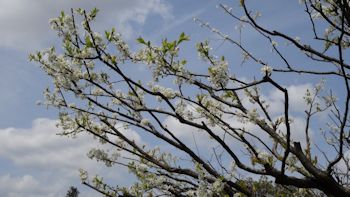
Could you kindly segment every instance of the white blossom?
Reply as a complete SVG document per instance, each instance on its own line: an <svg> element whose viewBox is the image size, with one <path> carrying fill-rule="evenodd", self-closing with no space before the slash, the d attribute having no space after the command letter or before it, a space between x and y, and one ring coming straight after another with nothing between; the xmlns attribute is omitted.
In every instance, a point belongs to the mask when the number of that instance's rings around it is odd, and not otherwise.
<svg viewBox="0 0 350 197"><path fill-rule="evenodd" d="M141 125L144 126L149 126L150 125L150 121L147 119L142 119L140 122Z"/></svg>
<svg viewBox="0 0 350 197"><path fill-rule="evenodd" d="M224 87L228 84L229 78L228 62L222 60L217 62L216 63L216 64L208 68L209 74L209 81L217 88Z"/></svg>
<svg viewBox="0 0 350 197"><path fill-rule="evenodd" d="M264 151L260 151L258 154L259 159L266 163L268 163L269 162L269 158L271 158L271 156L268 152Z"/></svg>
<svg viewBox="0 0 350 197"><path fill-rule="evenodd" d="M79 169L80 174L80 178L82 182L84 182L88 179L88 175L87 171L83 170L84 169Z"/></svg>
<svg viewBox="0 0 350 197"><path fill-rule="evenodd" d="M171 99L175 98L179 93L170 88L166 88L159 85L155 85L153 86L152 87L152 91L154 92L158 92L165 96L166 98Z"/></svg>
<svg viewBox="0 0 350 197"><path fill-rule="evenodd" d="M104 92L101 88L97 87L92 90L92 94L96 96L101 96Z"/></svg>
<svg viewBox="0 0 350 197"><path fill-rule="evenodd" d="M76 104L75 103L71 103L67 106L70 108L76 108Z"/></svg>
<svg viewBox="0 0 350 197"><path fill-rule="evenodd" d="M324 96L323 98L327 106L329 106L336 102L338 99L337 97L333 95L328 95L330 96Z"/></svg>
<svg viewBox="0 0 350 197"><path fill-rule="evenodd" d="M218 194L220 194L224 189L224 185L225 185L222 180L221 178L217 178L219 179L215 179L217 180L213 183L212 188L213 193Z"/></svg>
<svg viewBox="0 0 350 197"><path fill-rule="evenodd" d="M278 43L276 41L272 41L271 44L273 46L278 46Z"/></svg>
<svg viewBox="0 0 350 197"><path fill-rule="evenodd" d="M250 121L255 122L259 117L259 112L258 114L257 109L252 109L254 110L249 110L247 113L248 117Z"/></svg>
<svg viewBox="0 0 350 197"><path fill-rule="evenodd" d="M267 74L268 75L272 73L272 69L269 65L265 65L261 67L261 71L263 74Z"/></svg>

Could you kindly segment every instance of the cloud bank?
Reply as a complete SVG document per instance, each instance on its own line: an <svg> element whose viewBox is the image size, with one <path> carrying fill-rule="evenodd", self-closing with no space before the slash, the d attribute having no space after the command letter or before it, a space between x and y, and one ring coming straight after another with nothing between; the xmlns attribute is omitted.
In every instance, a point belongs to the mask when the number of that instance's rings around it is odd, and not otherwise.
<svg viewBox="0 0 350 197"><path fill-rule="evenodd" d="M88 170L92 175L96 174L103 175L115 182L123 185L127 184L124 177L129 176L126 168L119 168L117 169L105 167L102 163L98 163L89 159L86 155L89 150L94 147L106 148L103 146L99 145L97 141L93 140L91 136L81 135L73 139L67 139L67 137L57 135L60 131L56 126L57 121L53 120L40 118L33 121L32 128L27 129L13 128L0 129L0 159L8 160L12 166L12 171L0 173L0 196L13 197L26 197L31 196L36 197L45 196L50 196L55 197L64 196L68 188L72 185L80 187L82 196L95 196L95 193L80 185L78 169L82 168ZM129 129L126 133L139 141L141 136Z"/></svg>

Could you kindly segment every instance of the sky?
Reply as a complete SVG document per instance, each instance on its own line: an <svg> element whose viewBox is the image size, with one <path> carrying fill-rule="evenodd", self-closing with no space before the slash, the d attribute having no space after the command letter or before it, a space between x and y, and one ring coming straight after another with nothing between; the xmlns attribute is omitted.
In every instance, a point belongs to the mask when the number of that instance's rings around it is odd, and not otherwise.
<svg viewBox="0 0 350 197"><path fill-rule="evenodd" d="M54 197L63 196L70 185L78 187L83 196L99 196L80 185L78 170L82 168L87 169L93 173L105 175L120 184L130 184L125 177L129 177L127 169L108 169L101 164L87 158L86 153L93 147L100 146L87 136L82 136L75 139L59 136L60 129L56 127L57 111L36 105L37 100L43 100L42 92L46 87L51 85L50 80L40 69L38 65L28 61L28 54L52 46L60 46L55 32L50 30L48 20L59 15L61 10L69 12L71 8L82 8L89 9L96 7L100 10L95 28L100 31L114 27L120 32L132 48L137 48L135 38L142 35L145 39L157 42L163 37L175 38L182 32L186 32L191 38L191 45L184 48L184 53L189 59L193 59L193 63L198 62L197 54L194 50L194 43L206 39L212 40L216 53L226 55L230 61L239 65L240 52L226 43L222 45L219 39L206 29L202 28L192 20L196 17L206 21L237 39L238 33L232 20L223 11L217 8L218 3L228 3L234 11L238 11L238 1L198 0L178 0L174 1L156 0L66 0L54 1L32 0L0 0L0 121L0 196L8 197L41 196L49 196ZM299 6L297 1L289 2L289 12L284 12L282 8L287 1L269 1L259 7L269 14L261 19L262 24L275 26L295 36L306 37L310 35L303 31L306 24L301 22L305 18L301 16L303 10ZM301 93L311 88L315 80L311 78L307 80L297 77L287 80L281 79L293 94L292 103L294 111L301 112L304 107ZM245 41L254 53L263 56L270 53L270 50L260 50L259 46L265 44L250 32L246 31L242 36ZM281 108L282 100L280 93L267 90L265 96L275 103L276 114ZM236 71L242 74L242 78L249 76L250 69L260 70L259 66L251 67L237 66ZM165 120L171 127L182 128L176 120L169 118ZM185 126L178 135L188 139L188 133ZM302 119L297 119L295 127L302 124ZM142 79L142 68L136 75ZM143 141L136 133L134 138ZM303 60L294 60L295 65ZM271 58L271 64L276 61ZM295 54L289 54L293 58Z"/></svg>

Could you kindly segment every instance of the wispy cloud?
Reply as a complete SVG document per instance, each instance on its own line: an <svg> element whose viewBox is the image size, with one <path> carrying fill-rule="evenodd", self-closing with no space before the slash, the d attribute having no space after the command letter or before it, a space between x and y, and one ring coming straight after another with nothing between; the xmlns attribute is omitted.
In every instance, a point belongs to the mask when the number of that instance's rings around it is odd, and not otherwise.
<svg viewBox="0 0 350 197"><path fill-rule="evenodd" d="M170 22L166 25L159 31L155 34L154 33L152 39L157 38L162 35L163 35L176 28L191 20L193 20L193 18L197 17L204 13L212 4L212 2L209 2L200 8L189 14L179 17L178 17L172 21L168 21Z"/></svg>
<svg viewBox="0 0 350 197"><path fill-rule="evenodd" d="M4 47L28 51L40 48L51 43L54 37L54 33L49 30L48 19L57 16L61 10L70 11L70 8L77 8L79 7L89 9L97 7L104 11L101 12L97 24L98 27L110 28L112 26L117 26L117 29L127 36L133 33L133 28L130 22L134 22L137 24L142 25L150 14L157 14L164 18L168 18L171 17L171 8L168 4L161 0L150 0L146 1L140 0L130 0L126 1L122 0L110 1L95 1L91 0L81 1L82 0L76 1L65 0L57 1L47 1L33 0L29 1L19 0L0 0L0 26L3 28L0 32L0 47Z"/></svg>

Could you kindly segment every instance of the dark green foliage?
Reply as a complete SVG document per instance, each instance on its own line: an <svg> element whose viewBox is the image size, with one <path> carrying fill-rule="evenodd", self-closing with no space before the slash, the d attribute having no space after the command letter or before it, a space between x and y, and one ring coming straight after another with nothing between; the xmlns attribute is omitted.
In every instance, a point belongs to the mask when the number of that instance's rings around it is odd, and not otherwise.
<svg viewBox="0 0 350 197"><path fill-rule="evenodd" d="M71 186L67 192L66 197L78 197L79 196L79 192L77 188L73 186Z"/></svg>

